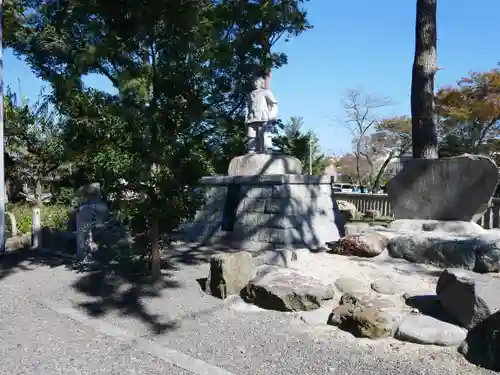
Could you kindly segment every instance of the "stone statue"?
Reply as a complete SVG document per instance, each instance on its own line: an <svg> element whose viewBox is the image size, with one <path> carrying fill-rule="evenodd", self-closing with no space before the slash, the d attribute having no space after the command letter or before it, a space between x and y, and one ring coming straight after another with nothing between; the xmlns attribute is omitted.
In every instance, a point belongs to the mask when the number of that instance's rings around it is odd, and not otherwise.
<svg viewBox="0 0 500 375"><path fill-rule="evenodd" d="M264 78L260 77L254 81L254 90L250 93L248 101L248 110L246 119L247 129L247 153L259 152L268 153L272 152L272 137L273 129L277 116L278 110L277 101L269 88L266 88L266 83Z"/></svg>

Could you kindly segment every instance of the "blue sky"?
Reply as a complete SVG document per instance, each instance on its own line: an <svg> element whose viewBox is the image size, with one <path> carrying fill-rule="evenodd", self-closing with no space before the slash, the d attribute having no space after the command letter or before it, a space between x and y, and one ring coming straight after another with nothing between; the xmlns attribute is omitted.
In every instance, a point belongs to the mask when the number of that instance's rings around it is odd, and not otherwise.
<svg viewBox="0 0 500 375"><path fill-rule="evenodd" d="M315 28L286 43L278 43L276 51L286 52L290 61L288 65L273 72L272 89L280 104L280 117L286 119L292 116L303 116L306 126L318 134L323 150L329 154L340 154L351 151L350 133L344 127L345 113L341 102L347 90L358 89L376 96L389 96L395 104L379 112L378 116L409 115L409 98L414 46L415 0L353 0L345 1L323 0L311 0L307 5L310 21ZM485 71L495 67L500 60L498 37L500 33L498 18L500 4L499 0L476 0L473 5L469 0L438 0L438 64L443 70L437 72L437 86L453 84L470 71ZM4 57L5 83L18 91L20 78L22 93L35 100L42 84L22 61L18 60L7 50ZM99 77L89 77L87 84L104 89L109 89L109 83Z"/></svg>

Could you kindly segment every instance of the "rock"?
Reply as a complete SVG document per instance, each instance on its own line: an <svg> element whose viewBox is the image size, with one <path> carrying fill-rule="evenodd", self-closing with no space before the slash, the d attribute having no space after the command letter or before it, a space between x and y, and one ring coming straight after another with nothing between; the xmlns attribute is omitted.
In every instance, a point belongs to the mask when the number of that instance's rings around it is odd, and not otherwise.
<svg viewBox="0 0 500 375"><path fill-rule="evenodd" d="M437 231L439 232L463 234L475 234L485 232L485 229L475 222L463 221L451 221L431 220L409 219L397 219L388 224L388 229L405 232Z"/></svg>
<svg viewBox="0 0 500 375"><path fill-rule="evenodd" d="M341 298L338 307L333 310L328 319L327 324L334 325L358 337L379 338L388 337L392 335L394 328L398 326L401 319L401 313L406 309L400 304L396 303L390 299L379 296L372 292L356 292L352 293L344 293Z"/></svg>
<svg viewBox="0 0 500 375"><path fill-rule="evenodd" d="M300 318L303 322L312 327L320 326L327 324L328 318L332 310L332 306L329 302L328 305L323 306L315 310L305 311L300 313Z"/></svg>
<svg viewBox="0 0 500 375"><path fill-rule="evenodd" d="M456 326L459 323L451 316L445 311L437 295L407 295L406 293L402 296L406 304L414 309L411 310L429 316L441 321L447 322Z"/></svg>
<svg viewBox="0 0 500 375"><path fill-rule="evenodd" d="M382 278L374 281L371 285L372 290L379 293L384 294L391 295L398 294L402 292L401 287L393 280L391 280L386 278Z"/></svg>
<svg viewBox="0 0 500 375"><path fill-rule="evenodd" d="M277 250L265 251L260 254L254 258L254 262L255 266L266 265L271 265L279 267L289 267L292 261L292 251L284 249L282 250Z"/></svg>
<svg viewBox="0 0 500 375"><path fill-rule="evenodd" d="M213 296L224 299L230 295L239 295L253 276L253 262L251 254L247 252L238 252L230 254L219 254L213 255L210 259L210 269L207 281L207 292Z"/></svg>
<svg viewBox="0 0 500 375"><path fill-rule="evenodd" d="M258 276L249 282L245 292L245 298L249 301L260 307L271 310L284 311L305 311L319 308L324 300L329 300L334 298L334 290L333 286L324 284L317 280L292 269L280 268Z"/></svg>
<svg viewBox="0 0 500 375"><path fill-rule="evenodd" d="M345 318L353 313L355 306L351 304L342 304L337 306L332 309L329 316L328 315L327 324L329 325L336 326L340 326Z"/></svg>
<svg viewBox="0 0 500 375"><path fill-rule="evenodd" d="M224 307L228 308L235 311L248 312L265 312L266 310L260 308L252 304L246 302L238 295L231 295L224 299Z"/></svg>
<svg viewBox="0 0 500 375"><path fill-rule="evenodd" d="M310 255L309 249L295 249L291 250L285 249L277 249L275 250L265 251L253 258L255 267L258 267L262 265L270 265L279 267L283 267L288 268L293 262L300 261L305 261Z"/></svg>
<svg viewBox="0 0 500 375"><path fill-rule="evenodd" d="M367 285L359 280L354 278L347 277L344 277L340 278L335 281L335 285L338 290L343 293L352 293L360 291L366 291L367 287Z"/></svg>
<svg viewBox="0 0 500 375"><path fill-rule="evenodd" d="M374 307L358 306L351 305L341 305L334 309L330 315L327 322L330 325L334 325L345 331L349 332L355 336L374 339L390 337L392 335L393 329L392 321Z"/></svg>
<svg viewBox="0 0 500 375"><path fill-rule="evenodd" d="M268 273L280 271L279 270L280 267L276 266L272 266L264 264L265 265L257 266L255 269L252 279L256 277L262 276Z"/></svg>
<svg viewBox="0 0 500 375"><path fill-rule="evenodd" d="M383 297L369 291L364 292L358 292L344 293L341 298L339 304L342 305L351 305L358 306L373 307L379 310L386 310L386 311L394 309L398 307L394 301L388 298Z"/></svg>
<svg viewBox="0 0 500 375"><path fill-rule="evenodd" d="M305 248L300 248L302 249L296 249L292 250L292 261L294 261L301 262L306 261L310 258L311 254L311 252L309 249Z"/></svg>
<svg viewBox="0 0 500 375"><path fill-rule="evenodd" d="M433 232L407 233L391 238L388 243L387 248L391 257L396 258L402 258L411 262L432 264L444 268L461 268L481 273L496 272L500 271L500 236L496 233L487 231L476 235L467 235L439 232Z"/></svg>
<svg viewBox="0 0 500 375"><path fill-rule="evenodd" d="M356 217L358 214L357 208L354 204L347 201L341 200L337 200L337 205L339 210L344 216L346 220L349 220Z"/></svg>
<svg viewBox="0 0 500 375"><path fill-rule="evenodd" d="M302 164L297 158L285 155L265 154L255 153L235 157L230 162L228 170L228 176L243 176L266 175L279 175L302 174Z"/></svg>
<svg viewBox="0 0 500 375"><path fill-rule="evenodd" d="M356 222L354 223L349 223L345 225L345 234L346 236L358 234L370 229L370 224L366 222Z"/></svg>
<svg viewBox="0 0 500 375"><path fill-rule="evenodd" d="M455 269L449 269L442 272L437 283L436 292L445 311L464 327L469 329L478 324L492 314L500 310L500 280L486 275L481 275L471 272Z"/></svg>
<svg viewBox="0 0 500 375"><path fill-rule="evenodd" d="M379 255L386 247L388 243L388 238L376 232L365 232L359 234L346 236L337 241L328 244L331 253L342 255L365 257L373 257Z"/></svg>
<svg viewBox="0 0 500 375"><path fill-rule="evenodd" d="M29 248L31 245L31 234L21 234L23 235L18 235L13 237L7 238L5 244L6 249L11 250L15 250L23 248Z"/></svg>
<svg viewBox="0 0 500 375"><path fill-rule="evenodd" d="M435 159L410 159L402 170L393 178L389 182L386 187L393 214L399 219L408 218L447 220L477 221L487 208L498 183L498 169L496 165L489 157L468 154L456 157Z"/></svg>
<svg viewBox="0 0 500 375"><path fill-rule="evenodd" d="M459 352L463 354L468 361L476 365L495 371L500 371L500 336L498 333L500 330L500 311L490 316L470 329L465 339L459 348Z"/></svg>
<svg viewBox="0 0 500 375"><path fill-rule="evenodd" d="M403 320L396 331L395 338L405 341L421 344L444 346L451 346L458 345L466 338L466 331L459 327L436 319L427 315L415 314L408 314Z"/></svg>

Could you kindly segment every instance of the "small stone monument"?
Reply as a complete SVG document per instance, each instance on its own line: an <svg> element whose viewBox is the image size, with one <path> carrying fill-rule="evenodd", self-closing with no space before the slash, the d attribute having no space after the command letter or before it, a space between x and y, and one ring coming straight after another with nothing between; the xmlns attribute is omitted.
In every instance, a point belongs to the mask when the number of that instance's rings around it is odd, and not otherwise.
<svg viewBox="0 0 500 375"><path fill-rule="evenodd" d="M302 175L302 166L300 161L293 157L278 154L272 151L272 128L275 124L278 108L276 99L261 77L255 81L254 89L249 95L247 121L247 154L236 157L230 162L227 176L210 176L202 178L200 182L205 191L206 204L197 214L193 222L182 227L189 240L207 244L221 244L242 250L253 251L294 247L315 249L322 246L327 242L339 240L339 234L344 232L344 224L332 192L333 179L329 176L316 176Z"/></svg>
<svg viewBox="0 0 500 375"><path fill-rule="evenodd" d="M102 201L100 183L92 183L90 184L86 184L79 189L77 193L80 197L83 203L78 207L76 217L77 241L77 258L80 260L88 260L88 256L94 251L96 250L97 246L94 242L93 233L93 228L97 225L105 223L109 219L110 215L109 210L105 202Z"/></svg>

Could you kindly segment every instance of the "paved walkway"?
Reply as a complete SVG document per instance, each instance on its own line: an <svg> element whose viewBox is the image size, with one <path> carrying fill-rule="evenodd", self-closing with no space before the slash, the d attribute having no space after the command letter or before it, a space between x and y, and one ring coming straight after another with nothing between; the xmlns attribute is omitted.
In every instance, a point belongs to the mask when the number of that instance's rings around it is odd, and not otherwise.
<svg viewBox="0 0 500 375"><path fill-rule="evenodd" d="M128 374L269 375L273 374L308 375L336 374L340 375L397 374L490 374L488 372L467 364L450 349L421 348L405 346L354 345L341 341L329 332L311 329L292 314L238 311L229 308L221 301L205 295L200 291L196 279L207 275L207 265L178 266L169 270L164 284L152 286L97 271L82 272L71 269L54 258L39 256L33 253L19 253L5 256L0 263L0 301L1 305L0 332L0 374Z"/></svg>

